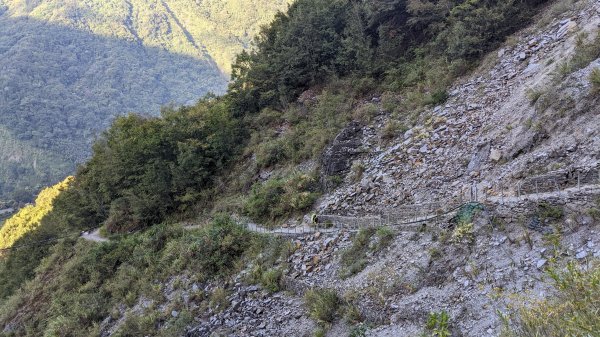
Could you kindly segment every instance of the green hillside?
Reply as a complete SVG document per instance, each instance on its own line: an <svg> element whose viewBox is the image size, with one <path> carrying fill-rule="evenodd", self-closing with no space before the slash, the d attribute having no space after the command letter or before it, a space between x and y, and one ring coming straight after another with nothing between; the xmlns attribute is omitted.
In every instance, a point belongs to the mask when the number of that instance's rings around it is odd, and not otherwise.
<svg viewBox="0 0 600 337"><path fill-rule="evenodd" d="M44 217L37 228L20 238L14 245L28 247L11 251L0 262L0 296L7 303L0 306L0 322L6 336L77 336L100 335L103 319L125 320L114 336L183 336L196 317L207 317L227 297L223 289L210 295L199 292L193 301L202 304L194 308L171 302L162 291L166 283L180 277L229 285L230 278L248 264L254 265L249 281L277 285L278 270L273 270L274 261L286 261L290 248L241 229L220 213L242 214L266 225L304 215L323 191L342 178L326 176L320 167L323 150L349 121L367 125L378 111L371 98L384 91L381 104L393 114L394 122L387 132L396 134L427 107L445 102L449 83L476 67L483 56L531 20L545 0L455 1L396 0L360 1L299 0L260 32L254 51L241 53L232 67L232 82L226 94L218 97L208 97L190 106L163 110L160 117L127 116L118 118L94 145L92 158L77 172L74 182L54 200L53 210ZM103 245L73 239L72 233L95 226L102 227L112 238ZM140 314L133 309L147 298L152 302L150 313ZM201 224L196 231L187 232L177 223ZM58 242L54 245L36 245L37 242ZM314 162L305 169L299 163ZM59 240L69 233L72 239ZM304 99L297 99L310 88Z"/></svg>
<svg viewBox="0 0 600 337"><path fill-rule="evenodd" d="M70 165L67 164L56 155L46 150L34 147L26 142L14 138L10 132L5 128L0 126L0 162L0 190L11 194L16 201L20 202L27 201L28 195L13 192L26 191L30 186L44 185L42 186L52 185L57 176L60 176L70 169Z"/></svg>
<svg viewBox="0 0 600 337"><path fill-rule="evenodd" d="M223 93L227 85L229 66L236 53L248 46L259 26L269 21L276 11L287 6L286 1L217 1L199 2L177 1L6 1L0 1L0 125L3 130L0 151L0 200L26 194L32 195L42 187L58 181L73 172L74 166L89 157L89 149L95 137L108 126L115 117L132 112L157 116L161 107L167 104L192 104L207 93ZM6 157L12 148L19 148L22 154L15 160ZM18 176L12 175L16 164L20 170ZM39 155L45 153L43 166Z"/></svg>
<svg viewBox="0 0 600 337"><path fill-rule="evenodd" d="M279 291L286 264L294 262L293 252L303 246L329 254L327 243L316 245L309 240L284 240L254 233L236 224L231 215L242 215L266 226L298 218L308 213L318 197L343 178L325 173L324 151L347 124L371 126L380 106L390 114L390 123L382 127L391 138L402 135L402 128L419 119L432 122L425 108L441 105L448 99L448 85L479 65L484 56L533 19L547 0L450 0L438 1L416 0L297 0L285 14L281 13L259 33L254 50L240 53L233 64L231 85L222 96L208 96L191 105L162 109L160 116L130 115L117 117L93 144L91 158L81 166L72 182L52 201L52 208L33 230L19 238L0 260L0 336L205 336L212 332L189 334L197 325L227 307L239 308L240 302L265 296L253 290L235 298L229 291L233 284L259 284L271 291ZM308 314L315 322L315 335L323 337L334 322L343 319L356 324L362 318L359 309L352 313L351 299L314 288L307 292ZM369 234L361 230L352 246L340 251L353 263L362 264L360 256L384 241L385 233L376 241L370 241L376 228ZM445 314L424 311L414 314L438 336L449 336ZM109 240L101 243L78 239L80 230L99 227ZM449 232L431 233L423 226L424 234L440 245L452 245ZM418 273L430 273L437 279L451 278L455 266L440 272L418 266ZM598 278L597 271L590 277L579 277L570 283L592 284L593 301ZM152 2L157 13L176 11L177 3ZM412 292L413 283L393 283L392 290L404 294ZM51 9L30 4L18 10L36 15ZM457 246L445 252L469 251L474 256L477 246ZM597 306L567 308L574 312L597 313ZM123 97L147 88L143 85L128 90L116 89ZM322 255L300 256L302 268ZM394 259L404 247L394 246L388 250ZM365 291L384 296L378 287L370 285ZM137 38L126 29L118 33L133 41ZM181 55L198 49L178 45ZM557 283L569 285L569 278L558 276ZM192 289L188 298L180 290L188 285ZM353 293L354 300L364 302L361 293ZM418 233L410 233L405 238L413 242ZM290 310L283 316L298 319ZM172 70L165 64L161 76ZM287 295L276 296L289 304ZM353 169L358 176L365 167ZM435 280L430 288L441 289ZM91 98L85 104L99 104ZM86 18L85 11L75 16ZM554 240L550 234L544 240Z"/></svg>

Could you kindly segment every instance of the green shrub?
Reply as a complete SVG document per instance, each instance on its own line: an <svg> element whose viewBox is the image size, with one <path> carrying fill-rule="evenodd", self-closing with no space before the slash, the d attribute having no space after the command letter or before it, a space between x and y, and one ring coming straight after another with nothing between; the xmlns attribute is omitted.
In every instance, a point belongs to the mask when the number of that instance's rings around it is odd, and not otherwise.
<svg viewBox="0 0 600 337"><path fill-rule="evenodd" d="M529 101L532 106L535 105L535 104L544 93L543 91L538 89L528 88L526 91L526 95L529 100Z"/></svg>
<svg viewBox="0 0 600 337"><path fill-rule="evenodd" d="M438 313L432 312L429 315L426 324L426 329L430 332L432 337L450 337L451 335L449 328L449 316L446 310Z"/></svg>
<svg viewBox="0 0 600 337"><path fill-rule="evenodd" d="M346 303L344 307L344 317L346 322L350 324L354 324L362 322L363 318L359 308L355 305L350 303Z"/></svg>
<svg viewBox="0 0 600 337"><path fill-rule="evenodd" d="M406 131L407 131L407 127L403 125L403 124L399 122L394 120L389 120L385 125L382 131L381 138L384 140L390 140L396 137L400 134Z"/></svg>
<svg viewBox="0 0 600 337"><path fill-rule="evenodd" d="M123 324L113 335L117 337L140 336L146 336L150 335L156 331L156 326L159 321L158 313L154 312L150 313L146 312L141 316L132 313L126 314L125 320Z"/></svg>
<svg viewBox="0 0 600 337"><path fill-rule="evenodd" d="M475 239L474 234L474 227L473 223L459 223L456 227L452 233L452 241L458 243L466 243L470 244L474 242Z"/></svg>
<svg viewBox="0 0 600 337"><path fill-rule="evenodd" d="M300 212L304 211L312 205L318 196L316 179L313 176L305 174L297 174L285 179L280 178L276 178L269 180L263 184L259 183L254 185L251 193L244 207L246 214L256 220L270 222L284 217L288 217Z"/></svg>
<svg viewBox="0 0 600 337"><path fill-rule="evenodd" d="M549 269L548 273L553 281L556 292L548 298L540 300L526 299L515 304L509 314L503 318L505 324L503 336L510 337L535 337L540 336L551 337L574 336L595 336L600 329L600 316L598 310L600 303L600 263L593 260L589 267L585 269L570 263L565 270Z"/></svg>
<svg viewBox="0 0 600 337"><path fill-rule="evenodd" d="M261 283L264 288L271 292L276 292L281 290L283 272L279 269L271 269L261 274Z"/></svg>
<svg viewBox="0 0 600 337"><path fill-rule="evenodd" d="M440 90L436 91L432 92L434 93L429 94L425 100L425 104L428 105L439 105L445 103L449 97L449 96L446 90Z"/></svg>
<svg viewBox="0 0 600 337"><path fill-rule="evenodd" d="M349 337L365 337L368 330L368 328L367 326L363 324L359 324L359 325L352 327L352 329L350 331Z"/></svg>
<svg viewBox="0 0 600 337"><path fill-rule="evenodd" d="M371 240L376 231L374 228L366 228L359 231L354 238L350 247L342 251L340 260L341 266L341 277L346 278L356 274L363 270L368 263L366 258L366 254L368 251Z"/></svg>
<svg viewBox="0 0 600 337"><path fill-rule="evenodd" d="M353 113L353 119L357 121L360 121L364 123L368 123L372 121L374 117L378 115L379 111L377 105L371 103L367 103L367 104L362 105L355 109Z"/></svg>
<svg viewBox="0 0 600 337"><path fill-rule="evenodd" d="M340 273L340 277L347 278L361 272L368 264L367 254L370 252L375 253L387 248L392 242L396 234L388 227L381 227L379 228L364 228L359 231L354 238L351 246L343 251L342 251L340 259L341 266Z"/></svg>
<svg viewBox="0 0 600 337"><path fill-rule="evenodd" d="M388 92L383 93L381 97L381 105L384 111L390 113L392 113L396 111L398 106L401 104L401 99L398 95L388 91Z"/></svg>
<svg viewBox="0 0 600 337"><path fill-rule="evenodd" d="M326 289L314 289L306 292L304 298L306 307L311 318L321 324L329 324L333 323L337 316L341 303L341 301L337 294L334 290Z"/></svg>
<svg viewBox="0 0 600 337"><path fill-rule="evenodd" d="M379 227L375 233L376 238L377 237L378 241L377 246L373 249L376 251L380 251L388 247L392 243L394 238L395 238L395 234L393 230L389 227Z"/></svg>
<svg viewBox="0 0 600 337"><path fill-rule="evenodd" d="M289 158L286 141L285 137L273 140L264 142L259 145L256 151L256 157L257 165L262 168L268 168L279 163L283 162Z"/></svg>
<svg viewBox="0 0 600 337"><path fill-rule="evenodd" d="M561 207L557 206L554 206L548 203L544 202L538 205L538 215L540 219L540 221L544 222L547 220L556 220L561 219L564 215L564 211Z"/></svg>
<svg viewBox="0 0 600 337"><path fill-rule="evenodd" d="M592 93L596 94L600 93L600 68L594 68L590 74L589 79L592 86Z"/></svg>
<svg viewBox="0 0 600 337"><path fill-rule="evenodd" d="M352 179L355 183L361 180L365 170L366 170L365 166L359 161L354 161L351 166Z"/></svg>
<svg viewBox="0 0 600 337"><path fill-rule="evenodd" d="M588 214L595 220L600 220L600 208L592 208L588 210Z"/></svg>
<svg viewBox="0 0 600 337"><path fill-rule="evenodd" d="M226 309L229 305L230 304L228 298L227 300L228 292L223 288L217 287L219 288L214 289L212 293L209 298L209 303L212 309L216 311L216 312L220 312Z"/></svg>

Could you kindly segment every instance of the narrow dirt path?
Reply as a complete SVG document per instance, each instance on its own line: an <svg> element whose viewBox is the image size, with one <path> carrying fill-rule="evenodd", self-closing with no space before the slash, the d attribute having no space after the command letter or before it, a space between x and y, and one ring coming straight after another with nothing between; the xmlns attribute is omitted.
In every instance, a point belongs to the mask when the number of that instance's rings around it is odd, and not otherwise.
<svg viewBox="0 0 600 337"><path fill-rule="evenodd" d="M495 196L489 196L485 198L485 202L490 202L496 204L503 205L520 202L524 200L546 200L551 198L577 194L600 194L600 185L596 184L592 184L579 187L568 188L559 192L554 192L523 195L519 197L515 196L507 196L503 197ZM243 226L249 231L257 233L288 236L292 236L318 233L325 234L338 232L342 228L346 228L345 224L340 224L343 226L334 226L326 229L321 223L321 227L313 227L306 225L299 227L288 227L270 228L262 226L258 224L249 222ZM402 228L402 224L406 226L434 220L441 216L434 213L427 215L421 214L416 215L406 222L400 222L396 224L389 224L393 227ZM85 232L80 236L85 240L96 242L106 242L110 240L99 235L99 228L91 232ZM182 227L186 230L191 230L201 228L201 225L189 225ZM445 214L446 216L456 214L456 208ZM347 218L355 221L360 218L342 217L338 218ZM360 226L351 229L359 230Z"/></svg>
<svg viewBox="0 0 600 337"><path fill-rule="evenodd" d="M81 238L88 241L97 242L106 242L110 241L108 239L101 236L100 235L100 228L98 228L91 232L84 232L81 236Z"/></svg>

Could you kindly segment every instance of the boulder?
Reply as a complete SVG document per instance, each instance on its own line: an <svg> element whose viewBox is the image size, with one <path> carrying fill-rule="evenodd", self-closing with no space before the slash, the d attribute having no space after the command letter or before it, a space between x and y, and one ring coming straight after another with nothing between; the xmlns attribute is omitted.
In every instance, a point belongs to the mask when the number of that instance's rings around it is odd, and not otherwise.
<svg viewBox="0 0 600 337"><path fill-rule="evenodd" d="M346 174L350 168L355 156L359 153L359 149L361 145L362 129L361 125L357 122L351 122L348 126L341 131L336 137L329 148L326 150L321 159L323 169L322 173L327 177Z"/></svg>

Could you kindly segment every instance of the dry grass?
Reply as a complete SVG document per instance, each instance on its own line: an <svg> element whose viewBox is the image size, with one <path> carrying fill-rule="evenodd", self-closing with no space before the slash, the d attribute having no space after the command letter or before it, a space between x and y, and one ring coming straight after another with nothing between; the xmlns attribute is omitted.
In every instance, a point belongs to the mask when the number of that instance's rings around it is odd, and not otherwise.
<svg viewBox="0 0 600 337"><path fill-rule="evenodd" d="M520 303L529 302L529 305L516 305L508 316L504 316L505 327L502 336L507 337L531 337L598 336L600 331L600 261L593 261L586 271L574 264L569 264L565 271L550 270L549 274L554 283L556 294L552 297L535 301L519 299Z"/></svg>

